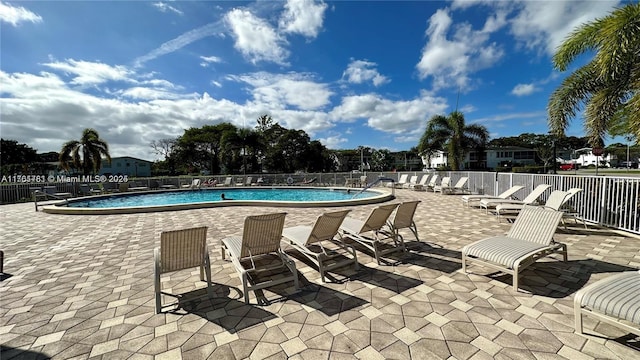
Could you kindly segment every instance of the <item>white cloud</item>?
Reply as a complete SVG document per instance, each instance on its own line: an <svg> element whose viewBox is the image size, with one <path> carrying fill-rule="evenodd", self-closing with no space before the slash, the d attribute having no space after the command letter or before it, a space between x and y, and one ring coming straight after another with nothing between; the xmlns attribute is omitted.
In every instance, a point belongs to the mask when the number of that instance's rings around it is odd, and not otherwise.
<svg viewBox="0 0 640 360"><path fill-rule="evenodd" d="M447 9L440 9L429 19L429 26L426 32L428 40L422 52L421 60L416 66L421 80L432 76L434 90L449 87L458 87L465 91L472 87L470 74L479 70L493 66L503 55L503 50L495 43L489 43L489 33L484 31L477 31L472 29L470 24L466 23L459 24L455 26L451 39L447 38L453 21Z"/></svg>
<svg viewBox="0 0 640 360"><path fill-rule="evenodd" d="M517 84L510 93L516 96L525 96L533 94L535 92L541 90L538 88L533 84Z"/></svg>
<svg viewBox="0 0 640 360"><path fill-rule="evenodd" d="M134 73L126 67L121 65L113 66L98 62L78 61L71 58L61 62L57 61L41 64L52 69L63 71L65 73L75 75L71 82L73 84L83 86L100 84L109 81L131 81L131 77Z"/></svg>
<svg viewBox="0 0 640 360"><path fill-rule="evenodd" d="M183 15L182 11L174 7L163 2L157 2L152 4L155 7L162 12L165 12L170 11L175 13L179 15Z"/></svg>
<svg viewBox="0 0 640 360"><path fill-rule="evenodd" d="M234 47L243 54L243 56L253 63L264 61L273 62L282 65L287 65L286 60L289 55L289 51L283 47L287 44L286 39L279 35L268 22L252 14L250 11L241 9L233 9L225 15L225 21L230 28L235 39Z"/></svg>
<svg viewBox="0 0 640 360"><path fill-rule="evenodd" d="M344 143L348 142L348 139L347 139L340 135L337 134L335 135L317 139L325 146L330 149L340 149Z"/></svg>
<svg viewBox="0 0 640 360"><path fill-rule="evenodd" d="M290 105L302 110L314 110L326 106L329 102L330 97L333 93L329 89L328 85L320 83L314 82L310 75L294 73L278 75L261 72L249 74L237 76L229 76L229 79L246 83L252 86L251 92L256 102L264 104L270 104L273 109L283 109Z"/></svg>
<svg viewBox="0 0 640 360"><path fill-rule="evenodd" d="M384 98L377 94L356 95L344 97L341 104L333 109L330 114L332 118L338 121L354 122L358 119L366 119L369 126L374 129L395 134L410 133L415 134L423 132L427 121L431 116L444 112L447 108L446 99L431 96L426 92L422 92L419 97L404 101L395 101Z"/></svg>
<svg viewBox="0 0 640 360"><path fill-rule="evenodd" d="M503 123L507 121L522 119L531 119L533 118L546 119L546 111L536 111L532 112L518 113L513 113L499 114L487 117L479 118L474 119L470 118L467 120L471 123L478 123L482 124L489 123Z"/></svg>
<svg viewBox="0 0 640 360"><path fill-rule="evenodd" d="M221 63L222 61L223 60L219 57L215 56L200 56L200 59L203 61L199 64L203 67L207 67L211 64L216 63Z"/></svg>
<svg viewBox="0 0 640 360"><path fill-rule="evenodd" d="M372 81L375 86L378 86L383 84L389 82L388 78L380 74L375 67L377 64L372 62L361 60L352 60L345 71L343 73L343 78L346 76L348 83L362 83L368 81Z"/></svg>
<svg viewBox="0 0 640 360"><path fill-rule="evenodd" d="M24 22L38 23L42 22L42 17L28 10L23 7L16 7L0 2L0 21L8 23L16 27L19 23Z"/></svg>
<svg viewBox="0 0 640 360"><path fill-rule="evenodd" d="M321 1L317 2L312 0L288 0L285 5L285 10L281 16L279 23L279 28L286 33L298 33L310 38L316 38L323 25L324 13L327 8L327 4Z"/></svg>
<svg viewBox="0 0 640 360"><path fill-rule="evenodd" d="M550 55L554 54L557 48L569 33L582 24L609 13L615 6L619 5L620 1L601 0L603 1L557 1L553 2L541 1L520 1L521 9L511 21L511 31L518 41L528 48L541 50Z"/></svg>

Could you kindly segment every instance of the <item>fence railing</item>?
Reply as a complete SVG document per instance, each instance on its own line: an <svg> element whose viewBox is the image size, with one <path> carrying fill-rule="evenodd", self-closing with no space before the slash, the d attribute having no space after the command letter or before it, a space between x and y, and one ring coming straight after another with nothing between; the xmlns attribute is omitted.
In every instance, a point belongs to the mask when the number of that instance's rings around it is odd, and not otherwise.
<svg viewBox="0 0 640 360"><path fill-rule="evenodd" d="M584 221L630 232L640 234L640 178L634 177L612 176L571 175L471 172L440 172L440 176L450 176L453 184L462 176L468 176L468 188L473 193L496 195L516 184L525 187L514 195L520 199L525 198L538 184L548 184L552 187L541 198L544 202L551 190L565 190L576 187L584 189L572 198L569 205L577 212L578 218ZM415 175L422 175L422 172L369 172L365 173L317 173L295 174L259 174L233 175L231 184L246 184L247 177L252 177L252 183L265 185L351 186L355 184L362 186L373 183L381 177L386 177L398 180L402 174ZM47 186L56 186L56 192L73 194L75 197L81 195L81 182L66 182L46 183L35 183L0 184L0 200L2 204L33 201L33 192ZM214 179L219 183L224 183L228 175L185 177L156 177L129 179L135 186L144 186L154 189L166 187L180 187L191 184L194 178L205 180ZM118 188L117 184L104 183L99 186Z"/></svg>

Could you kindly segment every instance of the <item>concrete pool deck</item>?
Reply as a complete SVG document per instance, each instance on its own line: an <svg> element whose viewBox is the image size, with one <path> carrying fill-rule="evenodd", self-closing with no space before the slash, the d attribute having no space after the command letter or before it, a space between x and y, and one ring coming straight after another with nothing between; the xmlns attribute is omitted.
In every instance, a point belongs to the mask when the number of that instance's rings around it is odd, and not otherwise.
<svg viewBox="0 0 640 360"><path fill-rule="evenodd" d="M290 295L285 285L258 294L263 305L257 305L255 294L250 293L251 305L245 305L239 295L240 279L229 262L220 258L220 238L240 232L245 215L287 211L286 226L312 223L319 213L340 208L227 207L140 214L71 216L34 212L33 203L0 206L0 247L5 253L4 271L9 274L0 283L0 358L109 359L382 359L386 358L409 359L640 359L640 339L611 326L586 317L584 337L573 330L573 294L587 284L617 272L640 268L640 239L604 229L584 229L581 225L558 229L555 239L568 245L569 263L546 259L523 272L520 286L528 292L513 292L510 277L473 265L471 274L461 273L460 250L464 245L483 238L505 233L510 225L478 209L462 207L459 196L396 189L396 201L421 199L415 218L422 243L410 243L412 250L393 265L378 266L370 255L358 250L359 272L346 268L335 275L337 282L320 283L318 272L293 252L303 291ZM182 308L173 313L154 314L153 252L162 231L206 225L216 299L184 300ZM163 276L163 290L194 297L205 293L197 268ZM351 217L364 218L375 205L352 206Z"/></svg>

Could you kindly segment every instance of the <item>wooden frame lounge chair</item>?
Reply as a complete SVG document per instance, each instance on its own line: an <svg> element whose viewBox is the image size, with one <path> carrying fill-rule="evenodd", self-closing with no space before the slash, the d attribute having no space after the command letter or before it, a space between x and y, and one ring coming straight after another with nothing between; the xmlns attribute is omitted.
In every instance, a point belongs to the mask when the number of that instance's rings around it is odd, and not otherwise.
<svg viewBox="0 0 640 360"><path fill-rule="evenodd" d="M472 203L476 203L483 199L491 199L489 198L498 199L507 199L511 198L514 194L525 187L521 185L515 185L501 193L496 196L492 195L463 195L461 198L463 207L464 206L470 207Z"/></svg>
<svg viewBox="0 0 640 360"><path fill-rule="evenodd" d="M245 304L249 303L249 290L257 290L288 282L293 281L295 290L299 289L298 277L295 263L282 251L280 243L282 237L286 213L273 213L271 214L249 216L245 218L242 236L234 236L222 239L222 258L225 259L225 252L229 254L231 260L242 281ZM270 276L267 280L258 282L257 275L262 272L273 270L278 268L286 268L293 275L275 278ZM274 257L279 261L264 261L269 257ZM255 283L250 285L250 281Z"/></svg>
<svg viewBox="0 0 640 360"><path fill-rule="evenodd" d="M575 331L579 334L583 334L583 315L589 316L634 334L640 337L640 270L620 273L607 277L587 286L576 293L574 299Z"/></svg>
<svg viewBox="0 0 640 360"><path fill-rule="evenodd" d="M414 221L414 217L418 204L422 201L418 200L415 201L409 201L400 203L397 208L394 215L393 220L388 220L387 223L393 235L404 244L404 239L399 230L408 229L413 233L416 241L420 241L418 234L417 227Z"/></svg>
<svg viewBox="0 0 640 360"><path fill-rule="evenodd" d="M414 190L417 191L425 191L425 187L431 175L429 174L424 174L419 182L416 184L411 185L409 188Z"/></svg>
<svg viewBox="0 0 640 360"><path fill-rule="evenodd" d="M462 272L467 273L467 263L476 262L488 267L513 275L513 285L514 291L518 291L519 275L522 270L536 262L537 259L556 253L563 255L563 261L567 262L567 248L565 244L554 242L553 237L563 214L554 210L531 206L525 206L521 211L506 236L497 236L480 240L465 246L462 250Z"/></svg>
<svg viewBox="0 0 640 360"><path fill-rule="evenodd" d="M364 221L362 220L346 217L340 227L339 236L343 241L347 238L351 239L362 245L373 253L378 264L381 264L380 260L381 256L394 252L406 250L402 238L397 238L391 233L383 229L392 212L393 212L399 204L395 203L393 204L381 205L373 209ZM386 245L386 246L392 246L386 249L381 248Z"/></svg>
<svg viewBox="0 0 640 360"><path fill-rule="evenodd" d="M525 198L521 200L509 199L481 199L479 203L480 208L485 209L487 214L492 210L496 208L500 204L506 204L529 205L535 205L539 197L543 195L551 186L547 184L540 184L533 189Z"/></svg>
<svg viewBox="0 0 640 360"><path fill-rule="evenodd" d="M163 307L161 299L162 294L161 283L161 274L196 267L200 267L200 280L205 281L204 275L206 274L207 288L207 293L209 297L214 297L211 282L211 269L209 255L206 238L207 231L207 227L199 227L186 229L161 232L160 247L154 248L154 255L155 269L154 273L155 279L155 291L156 313L160 313Z"/></svg>
<svg viewBox="0 0 640 360"><path fill-rule="evenodd" d="M328 212L318 216L313 226L308 226L304 225L285 228L283 231L283 236L291 246L316 264L320 273L321 281L325 283L325 273L330 270L348 265L353 264L356 270L358 269L357 255L353 246L344 243L335 239L340 226L350 210L344 210L340 211Z"/></svg>

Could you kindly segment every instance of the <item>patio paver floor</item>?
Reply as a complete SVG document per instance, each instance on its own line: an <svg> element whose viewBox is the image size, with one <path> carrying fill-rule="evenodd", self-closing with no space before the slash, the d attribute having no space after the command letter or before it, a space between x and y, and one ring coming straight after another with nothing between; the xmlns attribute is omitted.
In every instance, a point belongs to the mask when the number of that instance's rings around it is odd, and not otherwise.
<svg viewBox="0 0 640 360"><path fill-rule="evenodd" d="M52 215L33 211L33 203L0 206L0 244L5 253L5 271L11 275L0 282L0 358L107 359L363 359L518 359L640 359L640 338L628 335L616 328L586 317L586 337L573 332L573 294L583 286L616 272L640 268L640 239L604 229L585 229L580 225L558 230L555 239L568 245L569 261L543 260L525 271L520 280L524 292L513 292L510 276L474 265L466 275L460 271L460 249L470 242L507 232L510 225L480 210L462 207L458 196L397 189L395 201L422 199L415 216L421 242L412 241L410 233L404 233L412 252L394 258L395 264L378 266L368 253L358 250L359 272L347 267L330 274L336 281L321 283L319 273L292 250L287 251L296 259L302 290L292 294L287 284L250 295L251 305L245 305L240 295L241 282L231 264L220 256L220 238L240 232L245 215L288 211L285 226L312 223L319 213L337 208L292 208L232 207L140 214L89 216ZM178 310L155 315L153 281L153 252L162 231L206 225L216 299L195 298L207 294L197 268L163 275L163 290L183 295ZM353 207L350 216L363 219L375 205Z"/></svg>

